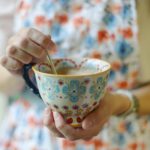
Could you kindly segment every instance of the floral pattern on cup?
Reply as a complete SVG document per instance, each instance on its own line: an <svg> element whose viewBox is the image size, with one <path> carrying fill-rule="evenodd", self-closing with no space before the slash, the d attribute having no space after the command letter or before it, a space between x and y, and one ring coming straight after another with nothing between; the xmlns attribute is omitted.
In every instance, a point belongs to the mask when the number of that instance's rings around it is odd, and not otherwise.
<svg viewBox="0 0 150 150"><path fill-rule="evenodd" d="M99 100L100 94L102 94L102 90L103 92L106 85L106 79L102 77L99 77L96 82L97 83L93 83L95 84L90 87L90 91L89 91L91 94L91 98L94 98L95 100Z"/></svg>
<svg viewBox="0 0 150 150"><path fill-rule="evenodd" d="M55 75L50 73L52 72L46 73L51 70L50 69L47 64L43 63L44 64L38 64L33 67L33 69L35 73L37 84L40 94L44 102L52 107L52 109L59 112L63 115L66 122L73 126L80 126L80 123L87 114L92 111L97 107L105 92L110 66L109 64L103 61L95 59L84 59L80 61L75 59L54 59L54 64L57 70L58 69L65 67L70 67L79 68L84 69L82 70L88 69L92 70L92 73L88 74L66 75Z"/></svg>
<svg viewBox="0 0 150 150"><path fill-rule="evenodd" d="M62 91L65 95L65 97L69 97L69 100L72 102L76 102L80 99L78 98L82 98L86 92L86 87L80 84L81 83L77 80L72 80L68 83L70 84L65 85L62 90Z"/></svg>

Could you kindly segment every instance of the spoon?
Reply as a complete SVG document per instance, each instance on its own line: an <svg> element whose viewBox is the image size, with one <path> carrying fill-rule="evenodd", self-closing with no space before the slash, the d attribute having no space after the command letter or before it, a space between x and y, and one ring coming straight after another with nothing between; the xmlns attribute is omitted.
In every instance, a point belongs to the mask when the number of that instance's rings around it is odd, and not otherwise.
<svg viewBox="0 0 150 150"><path fill-rule="evenodd" d="M46 48L47 59L50 66L52 70L53 75L54 74L57 74L57 72L53 62L49 54L47 49Z"/></svg>

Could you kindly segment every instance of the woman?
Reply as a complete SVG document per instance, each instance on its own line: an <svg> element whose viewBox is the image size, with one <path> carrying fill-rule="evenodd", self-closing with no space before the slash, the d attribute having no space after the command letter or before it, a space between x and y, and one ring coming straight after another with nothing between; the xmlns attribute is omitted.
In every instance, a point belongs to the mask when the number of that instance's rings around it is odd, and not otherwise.
<svg viewBox="0 0 150 150"><path fill-rule="evenodd" d="M2 58L1 61L2 65L12 73L19 73L21 70L23 65L27 64L36 59L39 61L45 57L44 49L51 49L50 53L54 57L64 57L69 56L80 57L90 57L99 59L103 59L111 63L112 69L108 86L108 91L115 91L119 89L130 89L138 85L139 70L137 46L137 29L136 16L135 1L131 0L124 1L120 0L99 0L69 1L61 0L53 1L41 0L37 1L23 0L18 4L15 25L15 31L18 33L10 39L7 48L7 55ZM133 113L137 113L141 115L150 113L149 101L150 95L150 86L147 86L131 92L125 91L107 92L99 107L85 118L82 123L82 127L80 130L72 128L65 123L61 115L55 112L52 112L50 108L46 108L44 116L41 115L41 110L39 107L31 106L26 102L23 106L17 103L11 108L10 113L13 117L13 122L11 127L6 127L7 131L11 131L11 141L10 136L6 136L9 142L2 144L8 147L14 147L20 149L75 149L110 149L114 150L119 149L148 149L149 145L149 125L148 117L143 117L139 119ZM52 135L65 138L69 140L61 139L50 138L47 131L41 127L41 121L44 117L44 124L48 127L52 134ZM67 141L70 140L79 140L80 139L85 139L75 142ZM18 123L14 120L19 116ZM125 116L126 119L122 118L117 116ZM20 115L25 113L26 116ZM14 115L11 114L15 111Z"/></svg>

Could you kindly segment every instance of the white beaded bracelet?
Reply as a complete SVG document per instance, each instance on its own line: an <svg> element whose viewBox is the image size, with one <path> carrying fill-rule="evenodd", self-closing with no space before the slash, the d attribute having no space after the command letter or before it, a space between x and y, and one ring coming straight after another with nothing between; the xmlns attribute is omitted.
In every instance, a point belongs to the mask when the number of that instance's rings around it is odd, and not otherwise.
<svg viewBox="0 0 150 150"><path fill-rule="evenodd" d="M125 117L133 113L137 113L139 108L139 103L137 97L130 92L131 91L125 90L117 90L116 93L128 96L131 103L131 104L128 110L118 115L118 117Z"/></svg>

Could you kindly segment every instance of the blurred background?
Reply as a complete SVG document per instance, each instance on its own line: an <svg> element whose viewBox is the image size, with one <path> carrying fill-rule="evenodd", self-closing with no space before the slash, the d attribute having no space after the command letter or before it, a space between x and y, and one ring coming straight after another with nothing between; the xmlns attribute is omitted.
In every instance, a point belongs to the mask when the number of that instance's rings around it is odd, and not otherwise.
<svg viewBox="0 0 150 150"><path fill-rule="evenodd" d="M150 78L150 52L150 1L148 0L137 0L138 21L139 27L139 45L141 64L142 71L141 79L145 80L149 80ZM1 121L4 113L7 108L7 106L9 103L8 98L12 95L19 95L19 91L22 90L23 84L23 82L21 78L15 77L11 75L1 66L0 67L0 123ZM0 0L0 44L1 44L0 49L0 55L2 55L3 54L5 50L5 46L7 42L8 37L9 37L13 34L10 29L13 22L11 19L8 24L7 19L11 18L11 14L13 14L15 7L15 1L17 0L11 0L4 1ZM7 6L8 2L9 1L9 3L12 3L11 7ZM8 34L5 33L6 29L11 31L7 32ZM1 9L2 8L7 8L5 9ZM7 22L7 24L4 23Z"/></svg>
<svg viewBox="0 0 150 150"><path fill-rule="evenodd" d="M137 0L138 19L139 29L139 44L140 56L142 68L142 73L144 81L145 80L149 80L150 78L150 57L149 59L150 53L150 1L148 0Z"/></svg>

